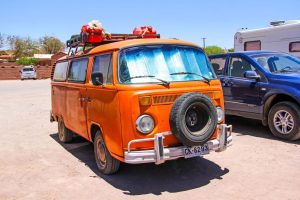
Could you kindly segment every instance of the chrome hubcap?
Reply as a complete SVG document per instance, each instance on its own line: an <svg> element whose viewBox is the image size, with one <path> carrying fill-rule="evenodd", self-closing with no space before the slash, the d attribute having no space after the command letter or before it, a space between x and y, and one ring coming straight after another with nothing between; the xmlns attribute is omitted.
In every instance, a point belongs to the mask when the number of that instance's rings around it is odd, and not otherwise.
<svg viewBox="0 0 300 200"><path fill-rule="evenodd" d="M282 134L288 134L292 131L294 127L294 123L293 116L288 112L284 110L280 110L276 112L273 119L274 126L276 130Z"/></svg>

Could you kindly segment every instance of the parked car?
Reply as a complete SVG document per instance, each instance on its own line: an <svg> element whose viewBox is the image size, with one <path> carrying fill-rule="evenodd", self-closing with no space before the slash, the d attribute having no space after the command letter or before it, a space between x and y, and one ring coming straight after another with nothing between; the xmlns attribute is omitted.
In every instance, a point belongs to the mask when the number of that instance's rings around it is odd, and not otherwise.
<svg viewBox="0 0 300 200"><path fill-rule="evenodd" d="M35 68L33 67L35 66L30 65L29 66L25 66L20 70L20 74L21 80L28 79L32 79L36 80L37 76L37 73Z"/></svg>
<svg viewBox="0 0 300 200"><path fill-rule="evenodd" d="M105 44L100 44L81 56L68 56L57 61L51 83L52 105L50 120L58 122L58 137L61 142L71 142L73 132L94 143L94 150L95 158L99 171L105 174L110 174L117 171L121 162L134 164L145 163L153 163L160 164L166 161L183 157L188 158L207 154L211 151L223 151L232 143L231 126L225 124L223 108L224 104L221 84L215 75L205 54L201 48L191 43L173 39L132 39L128 37L138 37L130 35L111 34L109 39L105 39ZM71 40L68 44L73 45L76 41ZM124 37L124 41L119 40Z"/></svg>
<svg viewBox="0 0 300 200"><path fill-rule="evenodd" d="M270 23L270 26L264 28L256 29L243 29L237 32L234 37L234 50L237 51L265 50L278 51L288 53L297 57L300 58L300 43L299 39L300 31L300 20L290 20L286 21L275 21Z"/></svg>
<svg viewBox="0 0 300 200"><path fill-rule="evenodd" d="M225 110L226 114L261 120L264 125L268 125L272 133L277 137L289 140L296 140L300 138L300 59L284 53L267 51L250 51L248 52L240 52L214 55L208 56L217 75L221 81L223 88L225 103Z"/></svg>

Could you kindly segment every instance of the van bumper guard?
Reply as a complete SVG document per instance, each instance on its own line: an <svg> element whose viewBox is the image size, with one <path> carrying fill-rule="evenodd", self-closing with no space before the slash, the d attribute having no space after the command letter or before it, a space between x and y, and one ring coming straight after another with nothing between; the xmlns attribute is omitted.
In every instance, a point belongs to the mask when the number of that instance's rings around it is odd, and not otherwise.
<svg viewBox="0 0 300 200"><path fill-rule="evenodd" d="M163 144L164 136L172 134L169 130L168 132L157 133L153 138L149 138L132 140L128 143L128 149L125 153L125 163L135 164L148 163L152 163L159 164L163 163L167 160L172 160L180 158L185 156L184 149L185 151L186 146L182 146L176 147L165 148ZM209 151L213 151L220 152L225 150L228 146L232 145L232 125L220 124L222 125L218 125L218 135L216 139L208 141L207 144L209 148ZM134 143L146 142L147 141L154 141L154 149L148 150L131 151L131 145Z"/></svg>

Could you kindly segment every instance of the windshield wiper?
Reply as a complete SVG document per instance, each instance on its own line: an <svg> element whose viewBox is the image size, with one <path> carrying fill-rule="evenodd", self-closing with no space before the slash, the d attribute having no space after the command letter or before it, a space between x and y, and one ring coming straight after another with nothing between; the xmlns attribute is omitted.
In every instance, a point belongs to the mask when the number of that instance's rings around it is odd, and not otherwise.
<svg viewBox="0 0 300 200"><path fill-rule="evenodd" d="M204 82L208 83L209 85L211 80L208 78L202 75L192 72L175 72L177 73L172 73L169 75L195 75L200 77L203 78Z"/></svg>
<svg viewBox="0 0 300 200"><path fill-rule="evenodd" d="M161 82L162 82L163 85L168 86L170 85L170 82L166 81L156 77L157 76L149 75L143 75L139 76L136 76L130 77L124 80L123 82L125 82L132 79L141 78L152 78L157 80Z"/></svg>

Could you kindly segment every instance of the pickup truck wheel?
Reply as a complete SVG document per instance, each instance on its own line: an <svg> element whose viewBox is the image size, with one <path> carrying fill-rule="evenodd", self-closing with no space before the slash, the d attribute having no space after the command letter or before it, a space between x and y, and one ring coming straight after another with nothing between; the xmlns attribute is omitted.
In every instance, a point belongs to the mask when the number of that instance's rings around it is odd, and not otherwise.
<svg viewBox="0 0 300 200"><path fill-rule="evenodd" d="M94 151L96 163L98 168L101 173L106 174L112 174L118 171L120 165L120 161L111 156L109 152L106 147L105 143L100 132L101 131L97 131L95 135L94 142Z"/></svg>
<svg viewBox="0 0 300 200"><path fill-rule="evenodd" d="M174 134L184 145L189 146L203 145L205 143L210 140L217 126L217 114L216 109L213 103L210 98L203 94L193 92L185 94L176 99L171 109L169 121L171 130Z"/></svg>
<svg viewBox="0 0 300 200"><path fill-rule="evenodd" d="M300 139L300 110L299 106L294 103L285 101L287 102L281 102L274 105L271 109L268 116L268 124L271 131L273 135L283 139L290 140L295 140Z"/></svg>
<svg viewBox="0 0 300 200"><path fill-rule="evenodd" d="M65 143L71 142L73 137L73 136L72 132L68 129L66 127L64 124L63 120L61 119L59 119L58 122L58 133L59 141Z"/></svg>

